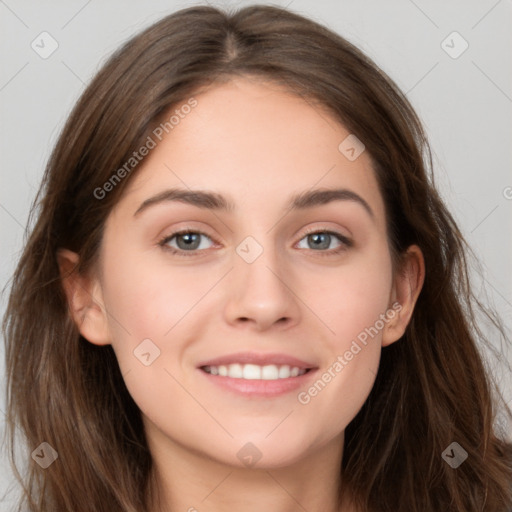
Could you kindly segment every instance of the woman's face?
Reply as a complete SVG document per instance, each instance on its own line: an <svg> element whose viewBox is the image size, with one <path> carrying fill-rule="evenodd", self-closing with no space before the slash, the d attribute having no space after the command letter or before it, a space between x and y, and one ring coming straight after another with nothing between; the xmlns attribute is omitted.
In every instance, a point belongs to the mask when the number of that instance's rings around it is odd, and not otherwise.
<svg viewBox="0 0 512 512"><path fill-rule="evenodd" d="M82 332L92 343L112 343L129 392L142 411L150 445L171 450L178 447L227 464L275 467L292 463L330 443L341 447L344 429L361 408L374 383L382 346L396 340L402 333L399 289L390 260L383 201L366 151L328 112L275 86L239 78L194 96L194 107L179 109L179 120L162 140L152 134L156 147L151 149L106 222L94 297L105 315L103 325L92 319Z"/></svg>

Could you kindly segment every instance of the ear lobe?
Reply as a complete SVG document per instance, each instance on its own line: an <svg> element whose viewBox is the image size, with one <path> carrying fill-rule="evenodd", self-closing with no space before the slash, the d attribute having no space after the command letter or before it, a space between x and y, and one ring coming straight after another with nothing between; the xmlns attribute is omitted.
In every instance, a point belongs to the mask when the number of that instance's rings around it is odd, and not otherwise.
<svg viewBox="0 0 512 512"><path fill-rule="evenodd" d="M58 249L56 256L61 278L62 285L66 296L69 310L72 318L83 337L93 344L100 345L110 344L110 336L105 308L104 308L100 284L96 278L79 274L78 269L79 255L67 249Z"/></svg>
<svg viewBox="0 0 512 512"><path fill-rule="evenodd" d="M390 311L394 310L396 313L385 326L383 331L382 346L388 346L402 337L413 314L414 308L423 285L425 277L425 267L423 255L421 249L416 245L412 245L407 250L402 259L401 267L396 273L392 290Z"/></svg>

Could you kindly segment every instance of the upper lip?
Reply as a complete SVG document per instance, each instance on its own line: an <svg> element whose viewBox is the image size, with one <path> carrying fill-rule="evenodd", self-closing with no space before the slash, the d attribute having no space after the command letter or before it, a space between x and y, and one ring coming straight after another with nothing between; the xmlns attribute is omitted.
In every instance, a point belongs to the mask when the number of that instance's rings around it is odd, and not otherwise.
<svg viewBox="0 0 512 512"><path fill-rule="evenodd" d="M314 364L283 353L270 353L240 352L214 358L200 363L197 367L210 366L217 366L235 364L253 364L262 366L269 365L288 365L291 367L297 367L300 369L312 369L317 367Z"/></svg>

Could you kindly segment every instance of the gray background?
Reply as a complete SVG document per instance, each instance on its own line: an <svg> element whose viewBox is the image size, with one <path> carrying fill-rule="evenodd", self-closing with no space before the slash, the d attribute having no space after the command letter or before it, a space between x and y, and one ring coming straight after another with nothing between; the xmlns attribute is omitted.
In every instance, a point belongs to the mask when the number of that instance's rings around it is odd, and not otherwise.
<svg viewBox="0 0 512 512"><path fill-rule="evenodd" d="M336 31L358 46L377 62L405 92L425 124L435 157L436 182L469 243L482 262L483 279L475 274L475 286L484 301L497 309L506 323L510 335L512 304L512 175L511 171L512 43L511 19L512 5L511 0L451 1L402 0L326 1L285 0L273 3L306 15ZM7 283L20 254L29 207L37 189L51 148L74 102L107 56L132 35L169 13L200 2L67 0L39 2L22 0L0 0L0 35L2 62L0 73L0 137L1 159L0 220L2 231L0 279L2 287ZM13 496L11 471L2 450L0 464L0 511L9 510ZM490 361L507 401L512 407L512 380L502 364ZM57 50L45 60L31 48L31 43L42 45L40 33L47 31L58 44ZM231 7L247 5L251 2L210 1L211 5ZM0 310L3 315L7 294L2 294ZM3 425L4 397L2 393L0 417ZM4 373L3 346L0 373ZM469 47L458 57L466 40ZM512 360L510 347L504 357ZM451 35L455 30L462 38ZM51 48L46 38L45 49Z"/></svg>

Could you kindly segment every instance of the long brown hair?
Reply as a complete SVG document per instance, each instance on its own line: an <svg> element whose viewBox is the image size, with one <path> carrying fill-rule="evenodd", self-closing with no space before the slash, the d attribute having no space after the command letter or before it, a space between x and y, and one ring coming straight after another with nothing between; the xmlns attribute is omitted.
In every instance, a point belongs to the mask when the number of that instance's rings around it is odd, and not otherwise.
<svg viewBox="0 0 512 512"><path fill-rule="evenodd" d="M82 338L69 313L56 259L57 248L64 247L80 254L79 273L93 272L106 218L138 168L134 168L101 199L96 193L145 141L162 115L205 87L237 75L250 75L277 82L311 103L325 106L348 130L362 140L370 156L385 203L390 246L397 259L410 244L417 244L425 254L426 278L411 321L402 339L383 350L378 376L369 397L346 431L342 467L343 489L349 489L361 511L436 512L443 510L504 512L512 507L512 448L493 428L499 398L476 344L486 341L475 320L477 311L485 311L471 293L466 259L467 247L456 224L433 187L431 154L422 125L406 97L386 74L352 44L326 28L287 10L269 6L250 6L229 14L203 5L172 13L128 42L112 56L88 86L69 117L52 154L30 215L30 232L14 278L4 324L8 386L9 445L14 452L17 427L28 445L28 468L19 477L27 510L40 512L149 511L152 464L139 411L126 388L111 346L95 346ZM29 453L45 441L56 450L60 457L44 470L29 457ZM468 460L454 470L441 455L455 441L468 453ZM505 336L492 314L486 312L498 336Z"/></svg>

